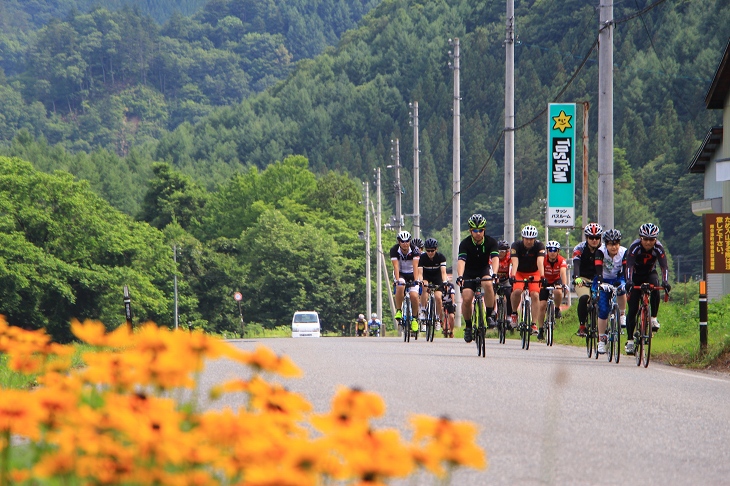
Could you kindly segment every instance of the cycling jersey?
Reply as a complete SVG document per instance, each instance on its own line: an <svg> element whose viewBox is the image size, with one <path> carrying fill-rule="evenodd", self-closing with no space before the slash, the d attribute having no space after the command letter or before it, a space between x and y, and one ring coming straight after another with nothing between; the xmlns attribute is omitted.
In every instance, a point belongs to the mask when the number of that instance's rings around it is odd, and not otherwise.
<svg viewBox="0 0 730 486"><path fill-rule="evenodd" d="M446 267L446 258L441 252L435 252L433 258L429 257L428 253L421 254L418 264L418 266L423 270L422 279L433 284L439 284L443 283L441 267Z"/></svg>
<svg viewBox="0 0 730 486"><path fill-rule="evenodd" d="M637 279L633 276L639 277L643 282L655 269L656 263L659 262L662 278L665 283L668 279L668 268L665 250L659 240L656 240L654 247L650 250L646 251L641 244L641 239L636 239L629 247L626 253L626 265L627 273L626 277L627 281L632 281L636 283Z"/></svg>
<svg viewBox="0 0 730 486"><path fill-rule="evenodd" d="M595 264L603 267L602 276L604 281L609 280L611 281L619 279L619 276L623 277L625 273L624 268L626 263L625 256L627 249L620 245L617 254L613 257L610 256L604 243L596 253Z"/></svg>
<svg viewBox="0 0 730 486"><path fill-rule="evenodd" d="M598 247L592 250L585 240L579 244L574 248L573 257L573 277L583 277L592 280L596 274L596 255L598 251Z"/></svg>
<svg viewBox="0 0 730 486"><path fill-rule="evenodd" d="M504 258L500 259L499 264L498 275L501 277L509 277L509 268L511 264L511 259L510 252L506 252Z"/></svg>
<svg viewBox="0 0 730 486"><path fill-rule="evenodd" d="M561 268L567 268L567 262L562 256L558 254L557 259L552 263L548 257L545 258L544 263L544 273L548 284L554 286L557 284L562 284L561 277Z"/></svg>
<svg viewBox="0 0 730 486"><path fill-rule="evenodd" d="M526 247L523 241L517 241L512 244L510 254L511 258L518 257L518 265L516 272L524 273L526 274L538 272L537 258L545 256L545 248L543 243L539 240L535 240L533 246L529 248Z"/></svg>
<svg viewBox="0 0 730 486"><path fill-rule="evenodd" d="M390 256L391 260L399 260L399 270L401 278L405 274L413 275L414 271L414 259L416 262L420 258L420 254L418 250L411 247L407 254L403 254L399 244L395 244L390 250Z"/></svg>
<svg viewBox="0 0 730 486"><path fill-rule="evenodd" d="M455 290L453 286L449 284L444 290L442 300L443 309L450 313L455 313L455 304L454 300L455 294Z"/></svg>
<svg viewBox="0 0 730 486"><path fill-rule="evenodd" d="M499 253L497 240L485 234L481 244L477 245L471 236L467 237L459 244L458 259L465 262L464 273L464 278L473 278L482 277L490 274L491 260L494 257L498 257Z"/></svg>

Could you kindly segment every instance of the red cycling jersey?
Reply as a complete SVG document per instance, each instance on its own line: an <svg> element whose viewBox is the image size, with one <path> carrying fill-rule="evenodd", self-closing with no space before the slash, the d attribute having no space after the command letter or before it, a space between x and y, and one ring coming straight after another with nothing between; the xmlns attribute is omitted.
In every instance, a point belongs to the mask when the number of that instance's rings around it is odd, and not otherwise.
<svg viewBox="0 0 730 486"><path fill-rule="evenodd" d="M553 285L560 281L560 272L561 268L567 268L567 262L562 256L558 254L555 262L551 262L547 256L544 260L544 271L545 277L549 285Z"/></svg>
<svg viewBox="0 0 730 486"><path fill-rule="evenodd" d="M498 275L503 276L509 276L508 271L509 273L509 268L511 264L511 257L509 252L506 252L504 258L499 260L499 264Z"/></svg>

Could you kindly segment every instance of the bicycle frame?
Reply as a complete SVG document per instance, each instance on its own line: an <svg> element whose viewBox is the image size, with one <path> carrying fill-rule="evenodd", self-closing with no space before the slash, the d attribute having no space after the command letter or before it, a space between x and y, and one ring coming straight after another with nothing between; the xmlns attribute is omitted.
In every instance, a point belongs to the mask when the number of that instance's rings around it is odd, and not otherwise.
<svg viewBox="0 0 730 486"><path fill-rule="evenodd" d="M477 345L477 355L485 357L486 318L483 302L483 289L481 286L481 282L494 280L490 277L483 277L481 278L464 280L464 283L478 283L478 284L474 292L474 299L473 303L474 307L473 320L476 324L475 340Z"/></svg>
<svg viewBox="0 0 730 486"><path fill-rule="evenodd" d="M418 337L418 331L411 331L411 322L413 317L411 301L409 293L407 292L408 288L416 284L414 281L407 281L403 284L395 283L396 286L404 286L406 291L404 295L403 302L401 306L402 312L402 319L400 325L402 325L404 342L410 342L411 335L413 335L416 341Z"/></svg>
<svg viewBox="0 0 730 486"><path fill-rule="evenodd" d="M555 311L554 292L555 288L553 286L549 286L544 288L548 291L548 298L546 308L546 317L544 329L545 340L547 346L553 346L553 335L555 324Z"/></svg>
<svg viewBox="0 0 730 486"><path fill-rule="evenodd" d="M652 291L657 291L662 287L654 285L650 283L644 283L638 286L633 286L634 291L640 291L641 295L634 334L636 365L639 366L643 363L645 368L648 367L650 359L651 343L653 333L651 323L651 308L650 299ZM668 292L664 289L664 297L665 303L668 299Z"/></svg>
<svg viewBox="0 0 730 486"><path fill-rule="evenodd" d="M508 320L507 311L507 303L506 299L510 297L505 295L505 287L503 286L495 280L494 282L494 286L497 304L497 325L500 344L504 344L506 340L507 318Z"/></svg>
<svg viewBox="0 0 730 486"><path fill-rule="evenodd" d="M436 324L436 302L435 291L439 289L439 285L428 284L426 287L427 292L430 294L427 302L425 322L426 330L426 342L433 342Z"/></svg>
<svg viewBox="0 0 730 486"><path fill-rule="evenodd" d="M529 283L533 282L534 279L531 275L530 277L522 280L524 287L521 296L521 301L520 308L522 313L521 320L518 326L521 339L522 349L529 350L530 340L531 336L532 318L531 308L532 304L529 288Z"/></svg>
<svg viewBox="0 0 730 486"><path fill-rule="evenodd" d="M607 342L607 358L610 363L615 357L615 362L618 363L620 359L620 341L621 331L619 319L620 313L617 301L618 293L618 289L612 285L604 283L600 285L600 291L609 293L609 297L611 308L609 314L607 332L608 337Z"/></svg>

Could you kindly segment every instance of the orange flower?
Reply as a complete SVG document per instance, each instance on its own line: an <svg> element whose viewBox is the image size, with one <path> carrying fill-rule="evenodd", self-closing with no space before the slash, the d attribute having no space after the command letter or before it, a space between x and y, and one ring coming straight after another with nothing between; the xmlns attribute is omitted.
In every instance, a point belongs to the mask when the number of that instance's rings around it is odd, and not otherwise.
<svg viewBox="0 0 730 486"><path fill-rule="evenodd" d="M12 433L35 439L40 438L40 431L39 424L44 418L44 412L30 392L10 389L0 391L0 431L9 431Z"/></svg>
<svg viewBox="0 0 730 486"><path fill-rule="evenodd" d="M300 377L302 374L301 370L297 367L291 359L286 356L278 356L269 348L262 346L257 346L254 352L240 351L231 348L227 350L226 356L234 360L251 366L257 371L262 371L275 373L285 377Z"/></svg>
<svg viewBox="0 0 730 486"><path fill-rule="evenodd" d="M413 441L415 445L422 445L420 452L416 452L416 459L421 461L423 465L438 474L441 468L434 466L434 457L439 458L438 462L445 461L451 466L458 465L470 467L477 469L484 469L487 465L484 451L475 443L477 432L476 426L472 423L463 421L453 421L445 417L436 418L423 415L417 415L410 418L414 429Z"/></svg>

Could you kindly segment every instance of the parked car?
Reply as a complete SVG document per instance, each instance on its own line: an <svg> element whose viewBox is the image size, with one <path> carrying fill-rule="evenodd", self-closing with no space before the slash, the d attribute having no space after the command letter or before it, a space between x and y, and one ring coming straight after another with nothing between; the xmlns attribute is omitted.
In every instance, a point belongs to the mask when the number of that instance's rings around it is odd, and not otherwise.
<svg viewBox="0 0 730 486"><path fill-rule="evenodd" d="M292 337L321 337L321 324L319 316L316 311L296 311L293 316L292 323Z"/></svg>

